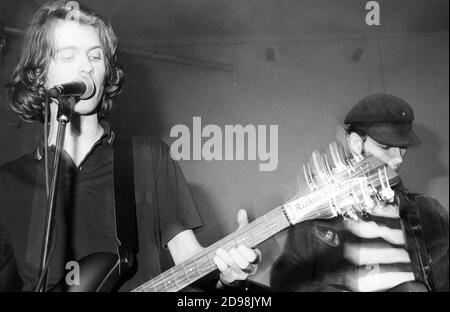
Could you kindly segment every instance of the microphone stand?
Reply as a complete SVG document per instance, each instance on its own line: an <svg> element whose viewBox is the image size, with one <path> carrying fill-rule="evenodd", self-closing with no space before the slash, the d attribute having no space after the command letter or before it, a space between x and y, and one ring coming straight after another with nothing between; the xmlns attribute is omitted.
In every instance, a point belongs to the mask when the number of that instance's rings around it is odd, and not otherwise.
<svg viewBox="0 0 450 312"><path fill-rule="evenodd" d="M56 99L59 101L57 116L58 125L57 132L55 155L54 154L52 177L49 192L47 198L47 212L46 216L44 237L40 264L39 277L36 289L37 292L43 292L47 291L48 273L51 246L55 235L54 231L55 217L55 203L57 192L57 185L60 169L60 159L61 153L64 143L66 125L70 120L72 110L76 102L74 97L67 97L60 96Z"/></svg>

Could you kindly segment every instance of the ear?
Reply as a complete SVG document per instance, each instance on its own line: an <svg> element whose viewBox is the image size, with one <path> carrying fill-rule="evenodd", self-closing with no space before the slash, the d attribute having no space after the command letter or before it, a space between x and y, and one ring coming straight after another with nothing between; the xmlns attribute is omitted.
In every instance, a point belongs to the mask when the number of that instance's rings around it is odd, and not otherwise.
<svg viewBox="0 0 450 312"><path fill-rule="evenodd" d="M352 151L353 152L359 155L363 154L362 153L363 147L363 142L362 138L357 134L358 133L352 132L349 137L349 146Z"/></svg>

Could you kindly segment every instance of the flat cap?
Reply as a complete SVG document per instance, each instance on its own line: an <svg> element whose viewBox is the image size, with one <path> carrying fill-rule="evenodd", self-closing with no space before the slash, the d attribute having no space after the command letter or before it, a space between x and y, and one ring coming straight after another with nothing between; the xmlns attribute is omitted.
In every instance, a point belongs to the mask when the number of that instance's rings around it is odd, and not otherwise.
<svg viewBox="0 0 450 312"><path fill-rule="evenodd" d="M350 111L347 115L344 122L346 124L351 124L353 128L362 130L368 135L378 142L388 146L401 147L406 147L422 143L412 129L412 123L414 119L414 112L407 102L393 95L385 94L373 94L361 99Z"/></svg>

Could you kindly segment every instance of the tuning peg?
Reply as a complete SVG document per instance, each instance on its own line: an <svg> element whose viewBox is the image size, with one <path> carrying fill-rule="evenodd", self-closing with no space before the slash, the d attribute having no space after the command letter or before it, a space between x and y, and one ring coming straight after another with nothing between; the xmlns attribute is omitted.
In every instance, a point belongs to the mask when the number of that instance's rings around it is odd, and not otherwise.
<svg viewBox="0 0 450 312"><path fill-rule="evenodd" d="M313 168L314 168L316 173L319 175L323 174L323 169L322 165L320 161L320 155L318 151L313 151L312 154L311 161L312 159Z"/></svg>
<svg viewBox="0 0 450 312"><path fill-rule="evenodd" d="M369 191L370 191L369 195L373 197L376 197L374 198L378 201L382 199L381 198L379 194L375 188L374 188L372 184L369 183L368 186Z"/></svg>
<svg viewBox="0 0 450 312"><path fill-rule="evenodd" d="M339 149L337 144L335 141L329 144L329 149L332 160L335 166L337 172L340 172L346 169L346 167L343 162L343 160L339 152Z"/></svg>
<svg viewBox="0 0 450 312"><path fill-rule="evenodd" d="M337 155L335 155L335 152L333 143L336 143L334 142L330 143L329 142L328 149L328 153L330 154L331 158L331 160L333 164L337 171L338 169L339 171L339 161Z"/></svg>
<svg viewBox="0 0 450 312"><path fill-rule="evenodd" d="M310 189L313 191L319 188L317 186L314 182L314 179L312 175L311 170L309 163L305 166L306 165L303 165L303 169L306 182Z"/></svg>
<svg viewBox="0 0 450 312"><path fill-rule="evenodd" d="M323 161L325 172L330 179L333 179L334 171L330 164L330 162L327 153L323 154Z"/></svg>
<svg viewBox="0 0 450 312"><path fill-rule="evenodd" d="M369 215L366 210L366 207L360 203L355 203L355 205L352 205L353 211L357 216L358 219L360 215L363 218L367 218Z"/></svg>
<svg viewBox="0 0 450 312"><path fill-rule="evenodd" d="M356 206L352 206L352 208L347 210L347 211L349 218L354 219L352 220L357 220L359 219L358 215L355 211L358 209L354 207Z"/></svg>
<svg viewBox="0 0 450 312"><path fill-rule="evenodd" d="M367 209L360 209L360 212L359 212L361 216L363 219L367 219L370 215L369 214L366 210Z"/></svg>
<svg viewBox="0 0 450 312"><path fill-rule="evenodd" d="M350 214L349 216L348 210L351 208L346 208L345 211L341 210L339 211L339 215L341 216L344 221L348 221L350 218Z"/></svg>
<svg viewBox="0 0 450 312"><path fill-rule="evenodd" d="M315 172L317 173L316 178L318 183L326 183L327 179L327 178L322 160L319 152L315 151L312 154L312 163L314 171Z"/></svg>
<svg viewBox="0 0 450 312"><path fill-rule="evenodd" d="M350 156L346 153L344 152L342 153L344 161L346 165L346 166L350 172L354 172L355 170L355 169L352 162Z"/></svg>
<svg viewBox="0 0 450 312"><path fill-rule="evenodd" d="M312 169L311 168L310 162L308 163L307 164L307 172L310 178L311 183L317 188L318 188L316 182L316 175L314 174Z"/></svg>
<svg viewBox="0 0 450 312"><path fill-rule="evenodd" d="M378 168L378 176L382 190L379 192L384 201L391 202L392 202L395 196L394 192L391 188L389 182L388 176L387 175L386 166L383 166L383 170L382 168Z"/></svg>
<svg viewBox="0 0 450 312"><path fill-rule="evenodd" d="M351 219L356 220L360 219L358 217L357 211L359 212L360 209L358 200L355 197L351 192L348 196L352 199L353 203L349 203L348 207L347 205L343 214L345 215L346 219Z"/></svg>
<svg viewBox="0 0 450 312"><path fill-rule="evenodd" d="M365 158L361 155L362 154L356 151L353 150L355 149L350 148L351 154L353 161L353 165L357 163L358 163L364 159Z"/></svg>
<svg viewBox="0 0 450 312"><path fill-rule="evenodd" d="M312 191L313 189L312 184L311 184L307 170L305 165L303 163L303 171L305 179L305 180L307 184L310 188Z"/></svg>
<svg viewBox="0 0 450 312"><path fill-rule="evenodd" d="M336 151L341 164L343 165L346 170L351 171L352 167L347 156L346 149L343 145L336 145Z"/></svg>

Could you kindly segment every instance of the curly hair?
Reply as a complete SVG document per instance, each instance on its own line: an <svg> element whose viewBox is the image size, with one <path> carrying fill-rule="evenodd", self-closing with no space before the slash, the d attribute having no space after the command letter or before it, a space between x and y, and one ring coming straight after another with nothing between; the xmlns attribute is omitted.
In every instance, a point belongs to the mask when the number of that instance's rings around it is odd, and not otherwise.
<svg viewBox="0 0 450 312"><path fill-rule="evenodd" d="M44 118L44 102L46 91L45 86L45 79L51 59L55 57L56 52L53 42L53 31L57 20L63 20L72 17L68 14L73 14L73 8L69 5L75 1L68 2L59 0L46 3L35 14L27 31L22 50L20 60L13 73L11 82L7 84L9 104L13 111L17 113L23 121L32 122L38 121L43 122ZM106 118L113 106L112 99L121 92L123 80L123 72L117 61L117 38L110 24L98 15L83 7L79 7L76 12L78 21L83 24L92 26L97 29L100 41L105 57L106 75L104 85L104 92L97 112L100 120Z"/></svg>

